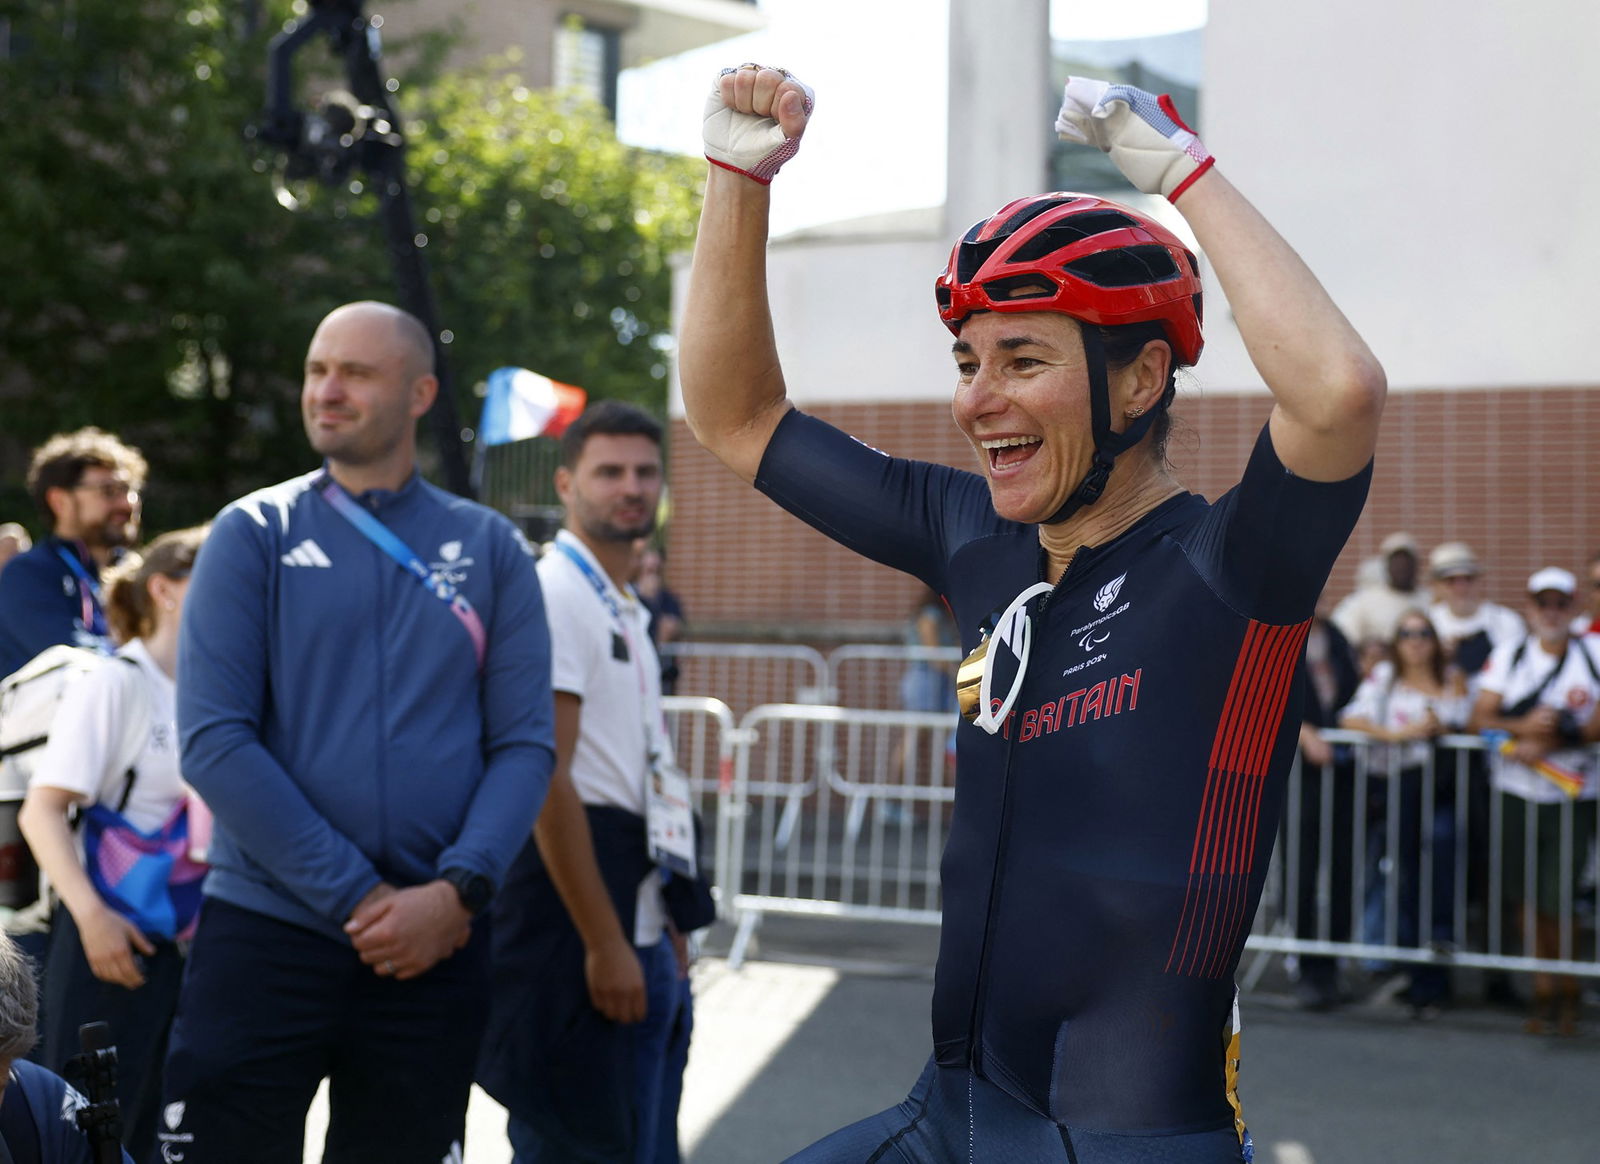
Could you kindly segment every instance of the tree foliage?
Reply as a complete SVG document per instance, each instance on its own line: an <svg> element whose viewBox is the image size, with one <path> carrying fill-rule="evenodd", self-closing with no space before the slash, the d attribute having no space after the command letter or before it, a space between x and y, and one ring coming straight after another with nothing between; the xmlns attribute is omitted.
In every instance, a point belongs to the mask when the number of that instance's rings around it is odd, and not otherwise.
<svg viewBox="0 0 1600 1164"><path fill-rule="evenodd" d="M621 146L602 106L566 95L530 90L502 60L465 74L443 77L414 99L412 171L422 228L428 234L442 313L457 336L453 360L463 383L478 383L496 366L515 363L587 389L592 396L628 398L661 412L665 401L665 343L670 324L670 256L689 247L698 206L701 164Z"/></svg>
<svg viewBox="0 0 1600 1164"><path fill-rule="evenodd" d="M75 0L70 6L0 0L9 60L0 61L0 153L7 171L0 189L0 468L5 518L25 513L20 481L30 448L54 431L95 422L142 446L153 464L147 523L151 529L202 519L234 495L312 465L298 417L299 367L316 320L338 303L360 298L396 299L375 198L359 187L317 191L292 214L277 204L268 174L275 160L250 147L242 131L261 115L267 38L289 14L288 3L258 2L262 28L243 28L237 13L252 7L193 0ZM436 289L462 416L470 424L478 411L472 388L493 366L516 362L605 394L664 406L662 339L668 326L669 255L688 244L698 195L698 166L624 149L602 111L527 91L502 65L400 91L417 210ZM301 103L338 77L309 46L300 56L323 61L302 85Z"/></svg>

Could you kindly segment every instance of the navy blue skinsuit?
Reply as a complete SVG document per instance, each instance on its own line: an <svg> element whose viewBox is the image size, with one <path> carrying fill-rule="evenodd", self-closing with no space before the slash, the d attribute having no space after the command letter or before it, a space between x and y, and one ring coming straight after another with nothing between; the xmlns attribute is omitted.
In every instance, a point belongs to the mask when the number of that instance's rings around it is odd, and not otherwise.
<svg viewBox="0 0 1600 1164"><path fill-rule="evenodd" d="M1239 1139L1218 1156L1216 1135L1203 1135L1204 1155L1075 1154L1070 1134L1181 1138L1235 1126L1224 1073L1234 994L1232 976L1263 885L1298 727L1302 644L1317 598L1365 500L1371 469L1332 485L1298 479L1280 464L1263 429L1241 483L1213 504L1192 493L1172 497L1111 543L1081 550L1052 592L1029 603L1035 638L1022 689L999 735L964 722L958 731L958 788L942 869L944 918L933 1005L934 1071L971 1071L1047 1129L1056 1154L1026 1158L969 1142L982 1129L962 1126L960 1158L1239 1160ZM951 603L966 651L1021 590L1044 579L1037 528L1000 520L981 476L885 456L795 411L774 432L756 486L834 540L930 584ZM892 1159L943 1158L901 1134ZM899 1112L928 1119L927 1096L914 1095Z"/></svg>

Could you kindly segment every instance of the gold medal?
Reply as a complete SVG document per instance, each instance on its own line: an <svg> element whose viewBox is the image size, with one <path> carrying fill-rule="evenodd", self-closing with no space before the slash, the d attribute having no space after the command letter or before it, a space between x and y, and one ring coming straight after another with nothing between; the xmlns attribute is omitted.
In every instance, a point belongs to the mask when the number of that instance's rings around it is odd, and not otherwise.
<svg viewBox="0 0 1600 1164"><path fill-rule="evenodd" d="M987 634L959 665L956 676L956 692L960 714L970 722L976 719L980 697L981 681L990 641Z"/></svg>

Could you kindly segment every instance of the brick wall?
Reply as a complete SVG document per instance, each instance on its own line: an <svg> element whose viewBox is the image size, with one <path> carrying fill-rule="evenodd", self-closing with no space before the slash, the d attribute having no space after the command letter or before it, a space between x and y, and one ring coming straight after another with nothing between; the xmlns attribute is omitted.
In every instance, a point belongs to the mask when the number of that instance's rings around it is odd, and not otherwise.
<svg viewBox="0 0 1600 1164"><path fill-rule="evenodd" d="M1407 530L1427 549L1444 540L1467 540L1486 564L1485 594L1515 608L1528 573L1550 563L1577 571L1600 546L1600 391L1588 387L1497 391L1412 391L1390 395L1371 500L1329 584L1335 599L1351 588L1356 567L1390 531ZM729 623L769 625L775 633L827 624L893 625L906 618L918 593L916 582L839 548L746 486L699 447L679 420L671 429L672 516L669 577L688 608L691 623L708 630ZM1170 454L1185 485L1212 498L1236 480L1271 403L1265 395L1198 395L1181 401ZM878 449L970 468L974 456L954 425L945 402L821 406L811 410Z"/></svg>

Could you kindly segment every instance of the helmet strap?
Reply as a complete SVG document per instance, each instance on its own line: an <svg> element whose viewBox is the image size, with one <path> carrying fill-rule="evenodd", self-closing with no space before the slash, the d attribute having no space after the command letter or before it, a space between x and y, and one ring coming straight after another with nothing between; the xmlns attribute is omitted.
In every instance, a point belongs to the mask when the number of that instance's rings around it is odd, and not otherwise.
<svg viewBox="0 0 1600 1164"><path fill-rule="evenodd" d="M1165 395L1154 409L1130 421L1125 430L1119 433L1112 429L1108 368L1099 329L1095 325L1079 320L1089 380L1092 430L1095 449L1090 470L1064 504L1043 524L1060 524L1081 509L1098 501L1107 486L1116 457L1138 443L1167 403Z"/></svg>

